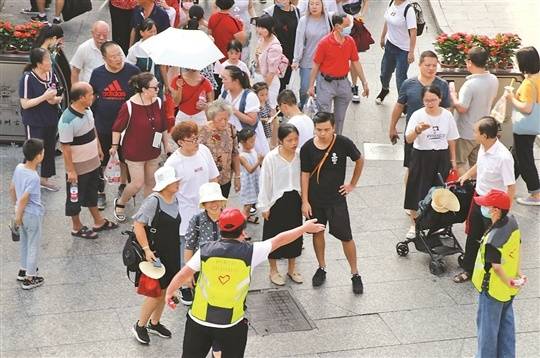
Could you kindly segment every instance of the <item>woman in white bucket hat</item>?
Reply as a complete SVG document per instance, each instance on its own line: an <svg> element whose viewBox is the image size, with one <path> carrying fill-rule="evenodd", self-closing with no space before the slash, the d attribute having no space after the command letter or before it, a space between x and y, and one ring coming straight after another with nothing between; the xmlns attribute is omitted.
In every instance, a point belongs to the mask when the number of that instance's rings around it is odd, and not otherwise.
<svg viewBox="0 0 540 358"><path fill-rule="evenodd" d="M179 186L180 179L176 177L174 167L161 167L154 173L155 181L154 192L145 199L137 213L133 216L134 222L134 230L137 240L143 249L146 261L154 263L158 257L165 269L165 273L159 279L162 294L158 297L145 297L138 320L134 325L132 329L136 339L142 344L149 344L150 340L148 333L152 333L165 338L171 338L171 332L164 326L160 322L165 302L164 295L171 280L180 269L180 245L179 228L181 220L178 210L178 202L176 196ZM137 287L140 277L140 272L135 281Z"/></svg>

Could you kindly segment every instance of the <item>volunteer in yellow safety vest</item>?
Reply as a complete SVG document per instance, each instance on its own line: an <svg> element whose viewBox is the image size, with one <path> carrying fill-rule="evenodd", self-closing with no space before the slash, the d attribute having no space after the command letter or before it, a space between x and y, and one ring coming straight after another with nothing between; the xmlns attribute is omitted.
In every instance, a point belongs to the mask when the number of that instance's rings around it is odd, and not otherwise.
<svg viewBox="0 0 540 358"><path fill-rule="evenodd" d="M513 215L508 214L511 204L508 194L499 190L493 189L485 195L473 198L480 207L483 215L491 220L491 225L482 238L476 260L472 280L473 284L480 293L477 318L478 343L477 358L506 357L515 357L515 331L514 316L512 304L514 296L518 293L521 287L527 282L527 277L520 271L520 246L521 242L520 233L517 222Z"/></svg>
<svg viewBox="0 0 540 358"><path fill-rule="evenodd" d="M204 244L175 276L167 288L166 303L174 309L177 302L175 293L181 285L189 282L195 272L200 271L195 290L194 301L187 315L183 345L183 357L206 357L213 343L221 347L222 357L243 357L247 339L248 326L245 317L245 301L249 288L252 271L258 265L267 260L269 254L276 249L289 243L305 233L316 233L324 230L326 226L316 223L316 219L306 221L302 226L282 233L267 241L251 243L245 241L244 231L246 224L246 218L238 209L228 208L221 213L218 223L222 239Z"/></svg>

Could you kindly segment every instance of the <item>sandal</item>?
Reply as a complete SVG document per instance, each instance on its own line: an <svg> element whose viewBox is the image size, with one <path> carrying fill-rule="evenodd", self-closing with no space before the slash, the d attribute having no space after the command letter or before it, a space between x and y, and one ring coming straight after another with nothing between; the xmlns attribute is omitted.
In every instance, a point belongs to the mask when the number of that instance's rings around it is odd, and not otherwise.
<svg viewBox="0 0 540 358"><path fill-rule="evenodd" d="M94 227L91 229L95 232L98 232L102 231L111 230L118 228L118 224L115 223L108 220L109 219L104 218L104 224L99 227Z"/></svg>
<svg viewBox="0 0 540 358"><path fill-rule="evenodd" d="M98 234L97 234L92 230L85 226L83 226L79 231L75 232L72 231L71 234L73 237L77 237L87 239L96 239L98 238Z"/></svg>
<svg viewBox="0 0 540 358"><path fill-rule="evenodd" d="M247 220L249 223L254 224L259 224L259 218L258 216L250 215Z"/></svg>
<svg viewBox="0 0 540 358"><path fill-rule="evenodd" d="M117 208L121 208L124 209L126 205L118 204L118 199L120 198L115 198L114 201L114 208L113 213L116 219L120 222L124 222L126 219L126 217L124 213L119 213L117 212Z"/></svg>
<svg viewBox="0 0 540 358"><path fill-rule="evenodd" d="M470 280L471 278L469 274L466 272L464 271L454 276L453 281L456 283L462 283Z"/></svg>
<svg viewBox="0 0 540 358"><path fill-rule="evenodd" d="M303 278L301 274L297 272L293 272L292 274L288 273L287 274L287 275L292 281L296 283L301 284L303 283Z"/></svg>

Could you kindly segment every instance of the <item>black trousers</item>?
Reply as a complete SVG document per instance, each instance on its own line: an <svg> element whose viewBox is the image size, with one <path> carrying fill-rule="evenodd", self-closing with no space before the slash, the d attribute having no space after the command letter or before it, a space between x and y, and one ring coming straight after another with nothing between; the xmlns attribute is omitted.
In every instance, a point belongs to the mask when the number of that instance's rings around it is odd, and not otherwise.
<svg viewBox="0 0 540 358"><path fill-rule="evenodd" d="M220 185L222 193L222 195L226 198L228 198L230 194L231 184L232 184L232 180L228 182L228 183Z"/></svg>
<svg viewBox="0 0 540 358"><path fill-rule="evenodd" d="M280 87L279 91L280 93L284 90L285 90L290 81L292 73L292 69L291 66L288 66L288 67L283 78L279 78L280 82ZM290 61L291 64L292 62L292 60L288 60Z"/></svg>
<svg viewBox="0 0 540 358"><path fill-rule="evenodd" d="M248 322L245 318L233 327L227 328L216 328L208 327L198 324L188 315L187 316L183 342L183 358L206 358L214 341L220 347L223 358L239 358L244 357L244 353L247 341L248 327Z"/></svg>
<svg viewBox="0 0 540 358"><path fill-rule="evenodd" d="M129 42L131 30L130 23L132 15L132 10L128 10L122 9L115 7L109 3L109 8L111 20L112 34L112 40L116 42L122 49L127 56L129 46Z"/></svg>
<svg viewBox="0 0 540 358"><path fill-rule="evenodd" d="M514 170L516 179L521 175L526 184L529 193L534 193L540 191L540 182L537 168L535 164L533 149L536 136L534 135L519 135L514 133L513 136L514 141L512 149L512 153L514 158Z"/></svg>
<svg viewBox="0 0 540 358"><path fill-rule="evenodd" d="M482 237L490 225L490 220L484 217L481 212L480 206L473 202L469 219L469 232L466 239L465 253L464 257L463 266L464 272L465 270L471 276L473 271L477 254Z"/></svg>
<svg viewBox="0 0 540 358"><path fill-rule="evenodd" d="M50 178L56 174L55 165L55 148L56 142L57 126L38 127L32 126L26 126L27 139L32 138L42 139L44 146L44 158L41 164L40 175L43 178Z"/></svg>

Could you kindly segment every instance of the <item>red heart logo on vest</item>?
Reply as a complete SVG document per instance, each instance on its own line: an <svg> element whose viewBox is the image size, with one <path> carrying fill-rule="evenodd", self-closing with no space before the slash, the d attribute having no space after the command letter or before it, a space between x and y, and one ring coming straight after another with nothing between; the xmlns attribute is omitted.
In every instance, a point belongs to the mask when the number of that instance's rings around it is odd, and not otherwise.
<svg viewBox="0 0 540 358"><path fill-rule="evenodd" d="M230 279L230 275L225 275L223 276L219 276L218 278L222 285L226 284Z"/></svg>

